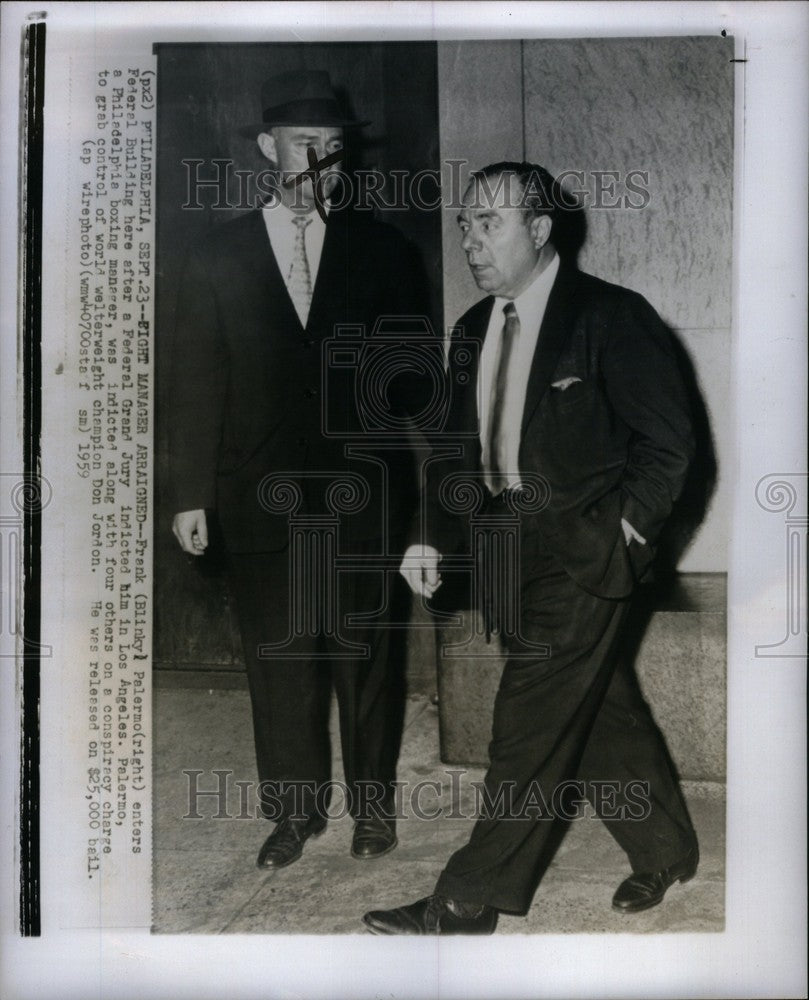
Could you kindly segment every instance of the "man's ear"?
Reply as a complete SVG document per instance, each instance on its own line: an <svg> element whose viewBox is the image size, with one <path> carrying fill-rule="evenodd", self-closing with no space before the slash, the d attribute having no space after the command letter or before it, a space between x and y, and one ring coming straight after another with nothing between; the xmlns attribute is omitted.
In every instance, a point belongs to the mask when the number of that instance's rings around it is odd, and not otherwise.
<svg viewBox="0 0 809 1000"><path fill-rule="evenodd" d="M260 150L264 157L274 163L277 163L276 154L276 142L274 136L268 132L261 132L256 139Z"/></svg>
<svg viewBox="0 0 809 1000"><path fill-rule="evenodd" d="M543 248L547 243L551 234L552 224L551 218L546 215L540 215L531 220L530 227L531 236L535 246L539 250Z"/></svg>

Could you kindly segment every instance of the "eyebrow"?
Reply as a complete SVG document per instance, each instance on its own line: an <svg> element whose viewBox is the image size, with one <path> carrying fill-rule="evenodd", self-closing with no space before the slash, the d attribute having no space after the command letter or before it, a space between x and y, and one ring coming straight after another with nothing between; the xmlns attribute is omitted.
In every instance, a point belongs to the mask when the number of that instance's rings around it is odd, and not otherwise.
<svg viewBox="0 0 809 1000"><path fill-rule="evenodd" d="M315 139L319 138L319 133L301 130L293 133L292 136L293 141ZM342 133L338 132L327 137L327 141L343 140Z"/></svg>
<svg viewBox="0 0 809 1000"><path fill-rule="evenodd" d="M495 210L473 210L474 217L479 219L498 218L500 213ZM465 220L464 214L460 213L456 217L456 222L459 224ZM471 210L467 210L468 213Z"/></svg>

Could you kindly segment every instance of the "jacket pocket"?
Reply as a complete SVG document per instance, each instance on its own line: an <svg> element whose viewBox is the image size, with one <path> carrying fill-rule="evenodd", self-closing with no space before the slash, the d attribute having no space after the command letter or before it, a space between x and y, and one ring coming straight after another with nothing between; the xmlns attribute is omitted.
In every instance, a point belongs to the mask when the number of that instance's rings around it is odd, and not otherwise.
<svg viewBox="0 0 809 1000"><path fill-rule="evenodd" d="M597 391L597 383L592 379L574 382L565 389L551 387L548 391L551 404L554 408L562 412L566 412L583 405L592 400Z"/></svg>

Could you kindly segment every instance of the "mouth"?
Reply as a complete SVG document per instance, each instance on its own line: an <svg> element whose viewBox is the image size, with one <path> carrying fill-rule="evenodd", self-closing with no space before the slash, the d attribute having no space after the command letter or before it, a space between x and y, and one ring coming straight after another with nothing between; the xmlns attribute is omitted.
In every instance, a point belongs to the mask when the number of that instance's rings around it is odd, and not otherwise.
<svg viewBox="0 0 809 1000"><path fill-rule="evenodd" d="M469 267L471 275L475 282L479 284L490 280L490 272L492 272L492 268L490 265L480 264L470 264Z"/></svg>

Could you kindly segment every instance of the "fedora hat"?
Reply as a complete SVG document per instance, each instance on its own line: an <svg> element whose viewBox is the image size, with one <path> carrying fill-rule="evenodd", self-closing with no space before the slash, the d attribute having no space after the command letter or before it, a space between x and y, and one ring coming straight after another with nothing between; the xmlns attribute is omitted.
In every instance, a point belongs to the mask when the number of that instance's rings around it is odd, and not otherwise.
<svg viewBox="0 0 809 1000"><path fill-rule="evenodd" d="M329 73L325 71L305 70L291 70L277 75L265 81L261 89L262 122L242 126L239 130L242 135L252 138L274 126L297 126L301 125L345 127L357 127L368 125L369 121L358 121L346 115L341 107L331 83Z"/></svg>

